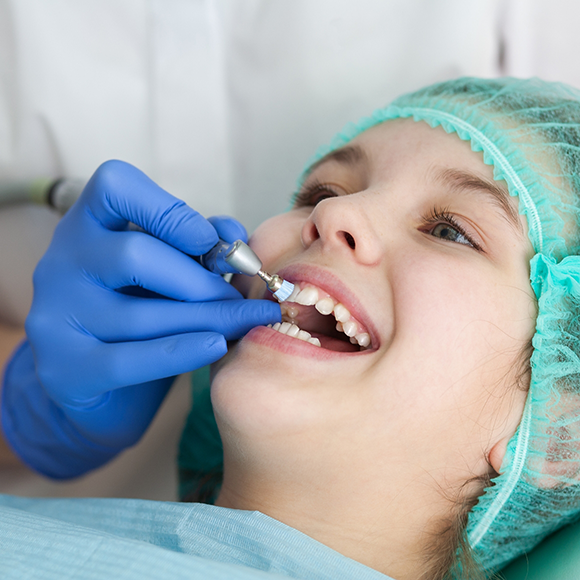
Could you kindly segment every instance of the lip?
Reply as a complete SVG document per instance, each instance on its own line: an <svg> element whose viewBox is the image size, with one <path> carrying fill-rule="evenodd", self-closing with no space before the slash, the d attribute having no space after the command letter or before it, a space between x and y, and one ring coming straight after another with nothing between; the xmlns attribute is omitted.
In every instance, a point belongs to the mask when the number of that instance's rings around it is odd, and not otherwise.
<svg viewBox="0 0 580 580"><path fill-rule="evenodd" d="M296 263L283 268L276 273L284 279L294 283L306 284L310 283L327 293L345 306L353 316L365 326L370 335L372 347L361 353L335 353L341 356L349 355L359 356L363 354L376 352L380 347L381 343L378 331L358 298L337 276L320 267L307 264ZM263 298L275 299L267 289ZM304 343L306 346L320 350L318 347ZM289 337L294 342L303 342Z"/></svg>

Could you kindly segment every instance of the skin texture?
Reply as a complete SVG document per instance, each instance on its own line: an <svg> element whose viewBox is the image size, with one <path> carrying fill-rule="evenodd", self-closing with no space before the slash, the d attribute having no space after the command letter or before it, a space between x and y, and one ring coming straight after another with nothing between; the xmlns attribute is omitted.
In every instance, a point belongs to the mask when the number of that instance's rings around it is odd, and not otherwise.
<svg viewBox="0 0 580 580"><path fill-rule="evenodd" d="M522 350L534 334L536 309L527 266L533 252L527 237L525 220L517 215L517 199L508 199L509 209L519 222L515 227L500 204L480 188L456 186L433 176L445 169L468 171L493 184L492 168L458 136L409 120L396 120L372 128L351 142L363 150L357 159L332 159L317 166L303 185L304 205L262 223L249 242L270 272L289 271L291 281L324 280L328 290L337 279L346 300L353 300L352 308L376 330L372 349L363 353L332 353L306 345L294 350L291 339L264 328L255 329L233 349L217 371L212 386L212 399L224 446L224 485L217 505L262 511L352 558L399 580L418 578L425 570L424 549L453 509L453 503L466 480L501 468L505 447L519 422L526 394L515 385ZM250 299L263 296L264 288L260 281L243 279L238 284ZM464 232L450 231L444 219L430 217L435 208L449 213Z"/></svg>

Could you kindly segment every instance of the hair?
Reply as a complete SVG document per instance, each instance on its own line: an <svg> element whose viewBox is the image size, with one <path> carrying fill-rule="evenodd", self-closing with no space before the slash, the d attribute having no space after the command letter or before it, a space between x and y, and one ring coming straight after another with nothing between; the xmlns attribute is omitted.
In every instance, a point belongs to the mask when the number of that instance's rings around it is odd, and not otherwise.
<svg viewBox="0 0 580 580"><path fill-rule="evenodd" d="M472 478L465 482L456 498L452 502L452 507L450 515L439 522L437 531L427 543L425 550L425 571L418 580L485 580L485 573L475 558L468 541L466 530L469 513L485 489L491 485L494 473L490 465L490 472L482 476ZM476 492L467 493L463 492L474 485L478 488Z"/></svg>
<svg viewBox="0 0 580 580"><path fill-rule="evenodd" d="M180 470L180 478L191 483L190 489L180 498L180 502L199 503L203 503L213 505L217 499L223 480L223 469L217 468L208 472L198 471L194 472L190 470Z"/></svg>

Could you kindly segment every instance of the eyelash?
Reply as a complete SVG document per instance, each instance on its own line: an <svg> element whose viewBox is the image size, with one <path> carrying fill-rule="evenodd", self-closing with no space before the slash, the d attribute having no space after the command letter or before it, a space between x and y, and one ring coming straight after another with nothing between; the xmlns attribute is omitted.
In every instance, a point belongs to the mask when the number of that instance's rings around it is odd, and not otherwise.
<svg viewBox="0 0 580 580"><path fill-rule="evenodd" d="M471 244L474 249L481 252L482 248L471 237L459 223L454 215L446 208L441 208L437 206L433 206L427 215L423 216L422 221L426 226L430 226L430 230L434 229L437 225L447 224L453 228ZM294 195L293 202L293 207L297 208L317 205L322 199L314 200L315 195L320 192L326 192L332 195L328 197L337 197L340 195L327 184L314 180L305 188L299 191Z"/></svg>
<svg viewBox="0 0 580 580"><path fill-rule="evenodd" d="M441 208L434 206L429 213L423 216L423 221L427 226L431 226L430 230L434 229L437 225L444 224L448 224L462 236L472 245L474 249L481 252L482 248L473 239L459 223L454 215L449 212L447 208Z"/></svg>
<svg viewBox="0 0 580 580"><path fill-rule="evenodd" d="M314 195L320 192L327 192L332 195L327 197L337 197L340 195L327 184L314 180L309 185L296 193L293 198L293 207L297 208L309 206L316 206L320 199L314 201Z"/></svg>

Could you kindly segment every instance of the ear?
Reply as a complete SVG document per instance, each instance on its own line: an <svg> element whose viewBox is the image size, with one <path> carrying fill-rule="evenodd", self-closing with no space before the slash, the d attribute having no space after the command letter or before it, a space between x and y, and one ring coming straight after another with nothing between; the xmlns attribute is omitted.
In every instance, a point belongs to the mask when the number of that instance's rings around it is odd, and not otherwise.
<svg viewBox="0 0 580 580"><path fill-rule="evenodd" d="M507 449L508 443L511 437L504 437L497 442L492 448L489 452L488 457L488 461L491 466L497 474L499 474Z"/></svg>

